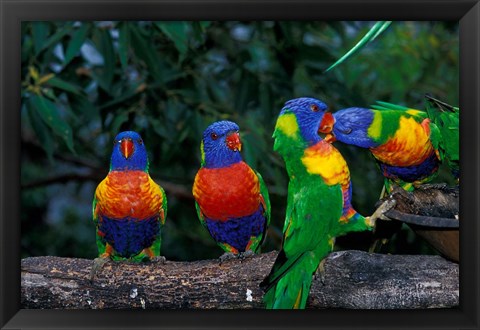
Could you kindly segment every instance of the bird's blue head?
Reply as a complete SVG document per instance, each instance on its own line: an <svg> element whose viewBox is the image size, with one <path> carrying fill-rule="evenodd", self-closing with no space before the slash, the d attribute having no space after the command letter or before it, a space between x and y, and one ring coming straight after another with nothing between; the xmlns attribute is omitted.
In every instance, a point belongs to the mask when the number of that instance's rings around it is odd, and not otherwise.
<svg viewBox="0 0 480 330"><path fill-rule="evenodd" d="M218 168L228 166L236 163L242 161L242 158L240 152L242 146L239 134L239 127L236 123L229 121L219 121L212 124L205 129L201 145L202 159L202 166L209 168Z"/></svg>
<svg viewBox="0 0 480 330"><path fill-rule="evenodd" d="M110 170L137 170L148 171L148 157L144 143L140 135L133 131L125 131L120 133L115 137L111 160Z"/></svg>
<svg viewBox="0 0 480 330"><path fill-rule="evenodd" d="M326 125L331 125L333 118L329 112L327 112L327 105L321 101L313 98L305 97L290 100L286 102L280 113L276 129L280 129L285 134L294 137L298 130L303 139L308 145L312 145L322 140L318 133L321 128Z"/></svg>
<svg viewBox="0 0 480 330"><path fill-rule="evenodd" d="M370 148L378 145L369 135L368 131L372 124L374 119L374 114L372 110L364 108L353 107L337 111L334 115L334 124L330 134L334 136L328 140L332 141L337 140L343 143L354 145L364 148ZM330 133L329 131L324 133Z"/></svg>

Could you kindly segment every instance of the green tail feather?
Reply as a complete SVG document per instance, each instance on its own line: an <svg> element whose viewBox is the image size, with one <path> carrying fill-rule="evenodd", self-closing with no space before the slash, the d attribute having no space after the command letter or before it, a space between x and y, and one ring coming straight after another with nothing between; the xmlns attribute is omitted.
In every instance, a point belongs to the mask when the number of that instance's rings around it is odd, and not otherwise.
<svg viewBox="0 0 480 330"><path fill-rule="evenodd" d="M407 107L401 105L393 104L388 102L380 101L376 101L376 103L370 107L375 110L398 110L402 111L413 110L418 110L416 109L415 109Z"/></svg>
<svg viewBox="0 0 480 330"><path fill-rule="evenodd" d="M303 309L305 308L312 281L313 274L318 266L319 261L313 252L307 252L292 258L287 259L283 250L279 254L277 258L270 274L260 285L266 291L263 300L267 309Z"/></svg>

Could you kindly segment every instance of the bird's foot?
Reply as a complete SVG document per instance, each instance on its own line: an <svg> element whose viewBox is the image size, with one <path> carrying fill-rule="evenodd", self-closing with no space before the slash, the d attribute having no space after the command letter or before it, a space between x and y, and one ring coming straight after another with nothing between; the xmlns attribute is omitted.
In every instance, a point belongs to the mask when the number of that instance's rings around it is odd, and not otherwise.
<svg viewBox="0 0 480 330"><path fill-rule="evenodd" d="M222 263L228 260L235 259L239 257L239 254L237 254L230 252L225 252L224 254L219 257L220 263Z"/></svg>
<svg viewBox="0 0 480 330"><path fill-rule="evenodd" d="M392 219L390 219L383 214L387 212L390 210L396 205L396 201L392 199L391 199L384 201L375 211L371 216L367 217L366 216L366 221L369 226L375 229L376 221L379 219L388 221Z"/></svg>
<svg viewBox="0 0 480 330"><path fill-rule="evenodd" d="M243 259L251 257L252 257L256 254L251 250L247 250L247 251L239 253L239 258Z"/></svg>
<svg viewBox="0 0 480 330"><path fill-rule="evenodd" d="M438 190L445 190L450 187L445 183L429 183L431 184L426 184L414 185L415 188L421 190L437 189Z"/></svg>
<svg viewBox="0 0 480 330"><path fill-rule="evenodd" d="M326 258L322 259L315 273L314 274L314 279L319 279L324 286L325 284L325 266Z"/></svg>
<svg viewBox="0 0 480 330"><path fill-rule="evenodd" d="M162 264L162 265L166 263L166 258L163 256L155 256L150 258L150 262L154 263L158 263Z"/></svg>
<svg viewBox="0 0 480 330"><path fill-rule="evenodd" d="M92 268L91 270L89 280L90 278L90 282L93 282L95 275L103 268L104 264L108 262L110 259L109 257L102 256L95 258L93 261Z"/></svg>

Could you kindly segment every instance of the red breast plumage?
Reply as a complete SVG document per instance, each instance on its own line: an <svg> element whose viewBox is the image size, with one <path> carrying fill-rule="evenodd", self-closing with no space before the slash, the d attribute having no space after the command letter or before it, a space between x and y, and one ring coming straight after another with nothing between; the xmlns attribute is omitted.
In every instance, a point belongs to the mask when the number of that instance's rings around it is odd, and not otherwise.
<svg viewBox="0 0 480 330"><path fill-rule="evenodd" d="M96 192L98 201L96 212L107 217L119 219L129 217L139 219L144 219L152 216L158 213L162 206L162 197L157 188L147 173L143 171L111 171L101 184L98 187Z"/></svg>
<svg viewBox="0 0 480 330"><path fill-rule="evenodd" d="M225 221L230 218L246 216L251 214L258 210L260 201L259 184L257 176L254 172L246 163L242 161L226 167L220 168L201 168L198 172L195 178L193 190L194 196L198 203L203 214L207 217L214 220Z"/></svg>

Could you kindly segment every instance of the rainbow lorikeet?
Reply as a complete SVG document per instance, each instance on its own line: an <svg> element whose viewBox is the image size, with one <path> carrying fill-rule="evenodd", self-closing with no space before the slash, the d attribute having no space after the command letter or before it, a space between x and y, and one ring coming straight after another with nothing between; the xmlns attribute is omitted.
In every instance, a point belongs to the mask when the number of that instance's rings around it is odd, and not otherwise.
<svg viewBox="0 0 480 330"><path fill-rule="evenodd" d="M250 255L256 252L266 235L266 230L270 220L270 203L267 188L260 174L243 161L240 153L242 144L240 138L238 125L230 121L218 121L207 127L203 134L201 145L201 167L194 178L193 193L198 216L200 221L216 242L225 252L220 259Z"/></svg>
<svg viewBox="0 0 480 330"><path fill-rule="evenodd" d="M120 133L115 137L109 172L104 180L97 186L93 202L93 220L96 226L96 239L99 255L92 269L92 279L99 267L109 259L139 261L148 260L155 261L164 259L160 257L161 235L161 230L165 222L167 211L167 200L164 190L150 178L148 170L149 164L145 145L140 135L132 131L125 131Z"/></svg>
<svg viewBox="0 0 480 330"><path fill-rule="evenodd" d="M335 147L321 138L318 133L319 128L327 124L323 119L327 106L322 102L312 98L298 98L286 102L279 115L273 135L275 139L274 148L284 159L289 178L287 205L282 248L278 255L270 273L259 285L265 290L264 301L267 308L282 309L305 308L313 276L320 263L333 250L335 238L352 231L370 230L374 227L375 217L364 217L355 211L351 204L352 189L349 170L346 161Z"/></svg>
<svg viewBox="0 0 480 330"><path fill-rule="evenodd" d="M459 180L459 108L452 106L433 97L426 93L425 98L425 112L407 107L382 101L377 101L376 104L372 105L372 109L381 110L417 111L425 116L425 113L431 121L431 125L437 127L441 137L438 140L438 149L442 162L446 163L455 179Z"/></svg>
<svg viewBox="0 0 480 330"><path fill-rule="evenodd" d="M436 176L441 160L441 156L439 146L441 142L441 135L437 126L431 122L426 112L409 108L401 109L392 108L372 109L353 107L337 111L328 117L328 123L321 128L319 132L328 134L326 138L329 142L338 141L363 148L368 148L376 160L385 179L385 187L387 193L391 192L393 182L409 191L413 190L415 186L431 181Z"/></svg>

